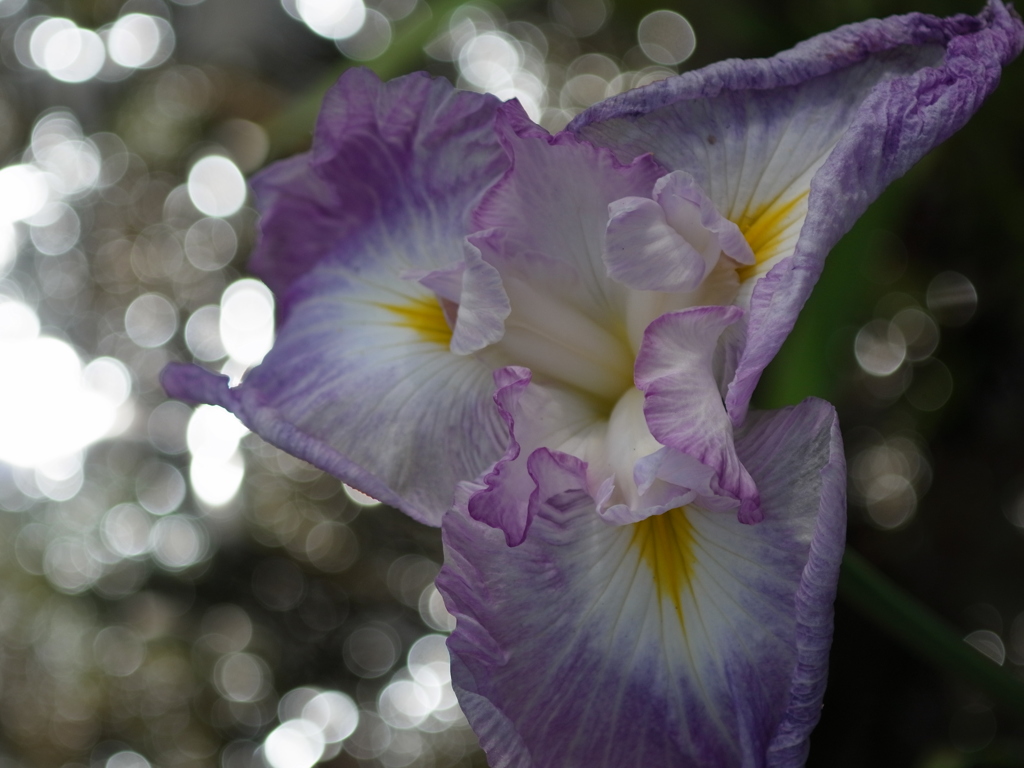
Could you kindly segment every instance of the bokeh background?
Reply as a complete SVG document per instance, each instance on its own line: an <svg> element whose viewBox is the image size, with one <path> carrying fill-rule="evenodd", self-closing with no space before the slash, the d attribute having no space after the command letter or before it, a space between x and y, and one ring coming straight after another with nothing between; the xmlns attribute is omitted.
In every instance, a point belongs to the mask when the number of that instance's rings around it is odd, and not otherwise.
<svg viewBox="0 0 1024 768"><path fill-rule="evenodd" d="M243 179L270 160L304 149L322 92L345 67L364 62L386 77L422 68L469 88L519 98L535 120L556 131L583 108L615 93L727 57L767 56L815 33L871 16L920 10L941 15L980 10L973 0L796 0L475 2L396 0L0 0L0 685L0 768L308 768L315 764L395 768L487 765L452 695L443 640L453 623L431 582L443 559L438 535L262 442L222 410L167 401L156 377L170 360L196 361L238 378L270 348L274 298L244 271L257 217ZM758 390L758 403L773 407L816 394L837 403L849 451L851 546L1011 677L1024 673L1024 66L1018 63L972 123L889 189L835 250L800 323ZM898 642L852 602L838 602L831 683L809 766L1024 766L1024 711L994 703L973 684Z"/></svg>

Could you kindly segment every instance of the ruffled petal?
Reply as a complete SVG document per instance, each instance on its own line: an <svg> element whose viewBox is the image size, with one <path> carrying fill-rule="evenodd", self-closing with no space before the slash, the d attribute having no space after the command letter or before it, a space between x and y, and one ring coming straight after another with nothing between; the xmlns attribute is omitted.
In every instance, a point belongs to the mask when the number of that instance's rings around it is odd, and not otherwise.
<svg viewBox="0 0 1024 768"><path fill-rule="evenodd" d="M480 360L460 354L500 336L508 304L495 273L465 241L471 209L509 165L494 128L497 99L455 90L446 82L415 74L383 84L368 70L346 72L327 98L310 155L271 168L255 182L263 215L260 244L251 266L275 289L282 323L272 352L230 392L176 372L169 379L176 394L196 400L217 399L264 438L429 524L438 525L459 482L474 479L501 456L505 446L504 427L493 406L491 368ZM414 278L454 268L468 312L460 321L458 310ZM465 254L464 266L452 262Z"/></svg>
<svg viewBox="0 0 1024 768"><path fill-rule="evenodd" d="M651 433L660 443L692 456L716 471L720 490L740 501L739 519L746 523L758 522L761 518L756 485L739 459L733 441L732 425L721 397L714 369L714 362L721 335L742 317L742 310L736 307L701 307L662 315L649 326L637 357L635 376L637 387L645 393L644 411Z"/></svg>
<svg viewBox="0 0 1024 768"><path fill-rule="evenodd" d="M467 505L468 512L472 517L504 532L508 546L517 546L525 539L537 509L535 496L536 482L530 471L530 456L545 445L564 445L595 427L600 428L598 417L593 408L576 394L557 387L533 384L531 372L526 368L511 366L494 372L495 389L494 401L507 430L507 444L504 455L483 476L479 482L471 484Z"/></svg>
<svg viewBox="0 0 1024 768"><path fill-rule="evenodd" d="M486 196L474 213L474 224L482 233L474 238L487 259L497 263L503 275L512 274L537 279L533 271L536 263L577 284L565 298L590 315L600 315L616 304L616 286L607 279L602 256L609 204L626 196L650 197L656 181L666 172L647 156L621 165L609 150L599 149L566 133L552 138L503 107L496 121L511 165L507 173ZM537 280L537 289L553 292L562 286L550 287Z"/></svg>
<svg viewBox="0 0 1024 768"><path fill-rule="evenodd" d="M739 263L747 265L755 264L756 258L738 225L723 216L711 200L699 186L692 175L683 171L674 171L656 182L654 192L655 198L665 210L669 223L680 232L703 229L710 235L708 245L714 249L705 255L708 262L708 271L712 270L721 252Z"/></svg>
<svg viewBox="0 0 1024 768"><path fill-rule="evenodd" d="M761 487L765 520L757 526L742 526L734 516L687 507L628 526L608 526L595 512L580 462L557 452L538 449L529 460L537 491L538 511L524 543L509 548L500 532L473 520L462 508L453 509L442 524L447 560L437 583L458 623L449 641L454 686L492 765L525 768L656 768L801 765L821 704L831 632L831 615L845 528L845 468L833 410L818 400L793 408L754 416L738 438L738 451Z"/></svg>
<svg viewBox="0 0 1024 768"><path fill-rule="evenodd" d="M696 503L706 509L735 510L740 504L733 496L723 494L718 471L694 457L662 444L652 435L645 413L645 396L641 390L633 388L621 397L606 422L601 421L575 439L554 447L561 451L577 456L586 462L587 488L596 505L597 512L607 522L619 525L633 523L687 504Z"/></svg>
<svg viewBox="0 0 1024 768"><path fill-rule="evenodd" d="M761 372L782 344L821 270L824 256L886 185L906 172L922 155L963 126L999 81L1001 66L1017 56L1024 44L1024 24L999 0L991 0L979 17L957 16L945 20L917 13L854 24L816 37L770 59L722 62L610 99L581 114L570 126L571 132L615 150L622 162L648 152L669 169L691 172L718 209L739 225L755 254L758 263L742 272L741 303L750 306L748 344L727 398L734 423L740 423Z"/></svg>
<svg viewBox="0 0 1024 768"><path fill-rule="evenodd" d="M532 379L529 370L519 367L509 367L495 372L494 376L496 389L494 400L498 410L508 430L509 438L504 455L482 478L483 487L475 491L468 501L467 510L472 517L504 532L508 546L516 546L524 540L531 521L528 505L529 496L533 489L527 470L526 454L520 459L522 448L519 440L524 438L516 434L516 421L521 418L524 404L520 403Z"/></svg>
<svg viewBox="0 0 1024 768"><path fill-rule="evenodd" d="M638 291L694 291L715 267L722 253L743 264L753 264L755 259L738 226L721 215L689 174L679 170L657 180L653 191L654 199L626 198L610 203L604 256L609 276Z"/></svg>
<svg viewBox="0 0 1024 768"><path fill-rule="evenodd" d="M463 277L457 318L450 349L456 354L470 354L498 341L504 334L504 322L511 310L508 297L502 285L500 276L495 268L483 261L476 247L468 246L471 251Z"/></svg>
<svg viewBox="0 0 1024 768"><path fill-rule="evenodd" d="M632 515L621 515L615 522L637 522L650 516L647 512L654 513L654 507L659 514L677 506L693 504L705 510L721 512L735 510L739 505L735 499L719 495L718 475L713 469L697 459L676 449L665 446L656 452L637 461L634 470L634 480L647 506L647 510L634 510ZM606 520L615 519L606 513L602 513Z"/></svg>
<svg viewBox="0 0 1024 768"><path fill-rule="evenodd" d="M500 276L495 268L483 261L477 248L467 243L464 260L449 268L429 271L412 270L404 275L435 291L445 311L445 317L452 329L450 348L454 354L466 356L500 340L504 334L504 321L510 313L509 299L502 285Z"/></svg>

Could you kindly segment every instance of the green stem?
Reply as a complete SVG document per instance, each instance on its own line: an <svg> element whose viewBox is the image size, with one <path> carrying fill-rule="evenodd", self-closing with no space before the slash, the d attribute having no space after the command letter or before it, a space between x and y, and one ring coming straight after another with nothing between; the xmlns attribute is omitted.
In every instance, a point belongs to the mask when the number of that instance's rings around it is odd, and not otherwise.
<svg viewBox="0 0 1024 768"><path fill-rule="evenodd" d="M1024 714L1024 683L962 640L960 635L941 618L894 584L859 554L848 549L842 562L839 585L839 594L841 598L913 652L941 669L953 672L1008 708Z"/></svg>
<svg viewBox="0 0 1024 768"><path fill-rule="evenodd" d="M422 5L408 18L400 22L393 42L383 54L375 59L361 64L373 70L385 81L406 72L418 62L423 54L423 47L438 34L453 12L468 0L435 0L427 5ZM342 61L298 96L280 112L263 123L270 140L269 159L276 159L308 147L316 118L326 93L344 71L354 64L349 61ZM517 0L489 0L493 5L504 6Z"/></svg>

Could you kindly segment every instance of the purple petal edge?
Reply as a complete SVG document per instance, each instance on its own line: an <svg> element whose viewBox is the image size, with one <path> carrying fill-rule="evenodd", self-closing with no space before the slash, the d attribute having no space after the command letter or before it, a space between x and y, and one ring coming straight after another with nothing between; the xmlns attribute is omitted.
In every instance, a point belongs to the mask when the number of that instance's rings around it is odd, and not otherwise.
<svg viewBox="0 0 1024 768"><path fill-rule="evenodd" d="M830 449L829 461L820 471L822 478L822 492L817 519L808 557L795 598L797 618L796 636L797 660L790 690L790 700L783 718L768 748L768 768L802 768L809 752L809 735L819 721L828 675L829 655L833 634L834 605L845 542L846 516L846 464L838 418L833 407L825 401L809 398L804 403L814 403L822 412L822 418L831 418Z"/></svg>
<svg viewBox="0 0 1024 768"><path fill-rule="evenodd" d="M170 363L160 373L160 382L169 396L189 402L217 405L233 413L245 426L271 443L331 474L381 502L400 509L424 524L437 526L427 512L411 508L380 479L352 462L329 445L302 432L287 422L273 409L259 404L258 399L230 388L228 377L190 364Z"/></svg>
<svg viewBox="0 0 1024 768"><path fill-rule="evenodd" d="M726 91L765 90L795 85L808 79L830 73L862 61L872 54L899 46L949 42L952 38L996 28L998 32L1010 32L1012 27L1020 27L1019 15L1000 0L991 0L977 17L961 14L945 19L921 13L913 13L849 24L800 42L791 49L764 59L728 59L609 98L583 111L570 122L565 130L579 135L587 126L613 119L642 118L651 112L679 101L714 97ZM1003 65L1017 56L1024 44L1024 30L1017 28L1015 36L1002 41L999 60Z"/></svg>
<svg viewBox="0 0 1024 768"><path fill-rule="evenodd" d="M989 25L977 33L950 39L943 67L922 70L913 77L879 84L862 106L858 117L812 180L806 221L792 258L779 263L768 275L774 280L762 280L753 290L748 342L725 401L735 424L742 420L761 374L793 328L798 313L820 275L826 255L887 185L907 172L925 154L961 128L998 84L1002 65L1020 53L1024 43L1024 28L1018 16L997 0L993 0L978 18ZM844 209L845 217L835 217L831 212Z"/></svg>
<svg viewBox="0 0 1024 768"><path fill-rule="evenodd" d="M233 407L234 399L230 390L228 376L217 374L195 365L179 363L170 363L160 373L160 382L166 392L170 397L194 403L205 403L220 406L230 411Z"/></svg>
<svg viewBox="0 0 1024 768"><path fill-rule="evenodd" d="M252 181L262 213L259 241L248 266L274 290L278 318L276 339L270 353L233 389L214 376L170 370L165 377L170 393L225 406L261 437L429 525L438 526L458 482L476 477L500 455L499 424L491 402L491 382L485 365L418 338L383 314L395 296L409 298L426 293L404 273L428 274L448 267L463 254L470 214L484 192L504 173L508 162L494 129L497 97L456 90L449 82L418 73L383 83L368 69L348 70L326 96L310 152L271 166ZM500 332L500 313L478 313L456 339L463 351ZM466 305L495 285L471 280ZM414 344L418 360L388 351L391 344ZM363 306L349 299L370 298Z"/></svg>
<svg viewBox="0 0 1024 768"><path fill-rule="evenodd" d="M532 517L527 499L516 492L523 490L527 475L527 457L520 459L521 447L516 435L516 411L525 391L533 377L528 369L517 366L510 366L494 372L495 389L494 402L508 432L508 443L504 454L479 481L483 486L469 497L467 508L472 517L502 531L509 547L518 546L526 537Z"/></svg>

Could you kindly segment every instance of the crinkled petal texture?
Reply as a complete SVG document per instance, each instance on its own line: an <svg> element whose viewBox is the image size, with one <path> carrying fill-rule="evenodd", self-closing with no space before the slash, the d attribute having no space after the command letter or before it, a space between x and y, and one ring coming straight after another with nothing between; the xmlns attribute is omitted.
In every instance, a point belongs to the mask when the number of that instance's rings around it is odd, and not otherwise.
<svg viewBox="0 0 1024 768"><path fill-rule="evenodd" d="M929 150L964 125L999 81L1001 66L1019 54L1024 40L1022 20L999 0L991 0L981 15L941 19L916 13L850 25L816 37L770 59L722 62L601 102L576 118L568 130L601 145L613 148L623 161L649 151L667 168L691 173L718 210L741 227L754 253L757 263L741 271L740 304L750 307L748 343L728 393L728 407L735 423L741 422L760 373L782 345L821 270L826 254L885 186L903 174Z"/></svg>
<svg viewBox="0 0 1024 768"><path fill-rule="evenodd" d="M536 482L538 511L524 543L511 549L500 532L472 519L461 504L447 514L443 527L447 561L437 583L458 626L449 640L454 684L463 708L495 768L717 768L802 765L824 692L834 595L845 530L845 467L834 411L822 401L809 400L794 408L752 415L737 436L737 451L760 488L764 521L744 526L731 514L685 507L629 525L608 525L595 512L593 499L583 490L583 463L568 454L542 450L530 456L530 472Z"/></svg>
<svg viewBox="0 0 1024 768"><path fill-rule="evenodd" d="M438 525L459 481L472 479L500 457L505 447L504 427L492 401L491 369L471 356L455 355L443 297L423 283L449 276L468 307L466 327L453 332L466 350L487 343L508 304L491 268L476 259L465 241L472 209L509 164L493 127L499 102L492 97L454 90L447 82L413 74L383 85L370 71L351 70L328 95L317 127L312 154L274 165L253 183L264 215L260 245L252 261L253 269L276 291L282 321L273 350L237 387L228 391L226 379L174 366L165 371L164 384L170 395L224 405L267 440L428 523Z"/></svg>

